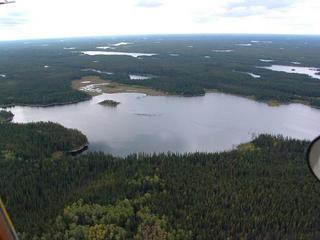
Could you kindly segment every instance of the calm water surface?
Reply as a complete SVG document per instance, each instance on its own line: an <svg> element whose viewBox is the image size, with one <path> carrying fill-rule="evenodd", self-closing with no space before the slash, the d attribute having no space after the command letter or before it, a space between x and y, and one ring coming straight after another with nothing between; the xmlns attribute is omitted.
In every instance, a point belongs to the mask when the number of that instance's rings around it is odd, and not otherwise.
<svg viewBox="0 0 320 240"><path fill-rule="evenodd" d="M69 128L77 128L88 136L91 150L100 150L118 155L124 155L134 152L168 152L220 151L232 149L236 145L251 140L253 134L265 133L280 134L301 139L312 139L320 134L320 111L300 104L293 104L276 107L270 107L263 103L259 103L245 98L219 93L211 93L201 97L147 96L137 93L123 93L119 94L102 94L89 101L71 105L44 108L22 107L15 107L10 110L15 114L14 122L23 123L37 121L50 121L57 122ZM110 99L121 102L116 109L99 105L98 102L106 99Z"/></svg>
<svg viewBox="0 0 320 240"><path fill-rule="evenodd" d="M136 53L122 52L118 52L96 51L82 51L81 53L85 55L95 56L98 55L115 56L130 56L136 58L142 56L154 56L158 54L150 53Z"/></svg>
<svg viewBox="0 0 320 240"><path fill-rule="evenodd" d="M320 79L320 74L319 76L320 70L317 68L313 67L304 67L296 66L278 65L271 65L273 66L265 67L260 67L263 68L268 69L274 71L278 71L282 72L291 73L302 74L310 76L310 77ZM295 63L297 63L296 61Z"/></svg>

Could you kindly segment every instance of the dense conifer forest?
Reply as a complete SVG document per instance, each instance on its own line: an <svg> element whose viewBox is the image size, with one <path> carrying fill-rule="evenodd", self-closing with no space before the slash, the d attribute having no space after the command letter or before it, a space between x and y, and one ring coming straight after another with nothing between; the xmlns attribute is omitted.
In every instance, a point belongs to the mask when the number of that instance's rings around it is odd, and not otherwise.
<svg viewBox="0 0 320 240"><path fill-rule="evenodd" d="M58 124L42 122L37 123L21 124L0 124L0 154L3 159L7 160L19 158L24 159L31 159L45 157L53 157L55 154L66 153L87 144L88 140L82 133L77 130L71 129L66 130L64 127Z"/></svg>
<svg viewBox="0 0 320 240"><path fill-rule="evenodd" d="M296 61L302 66L320 68L320 50L319 37L305 36L240 35L174 35L172 36L159 36L116 38L92 38L56 40L41 40L26 42L21 41L0 43L0 101L0 105L48 105L75 102L90 98L87 94L71 89L71 81L86 75L98 75L105 79L121 83L146 86L169 93L190 96L203 94L208 90L214 90L251 97L260 101L266 101L275 100L282 103L297 101L320 107L319 93L320 89L319 80L305 75L276 72L258 67L276 64L291 65ZM81 51L101 51L95 47L108 46L122 40L133 44L118 46L104 51L155 53L155 56L134 58L129 56L90 56L81 54ZM145 74L154 78L143 80L130 80L129 74ZM93 69L114 74L111 75L89 71L81 71L86 69ZM249 72L262 76L257 79L245 73ZM272 60L272 62L264 62L259 59Z"/></svg>
<svg viewBox="0 0 320 240"><path fill-rule="evenodd" d="M21 239L190 239L319 239L320 191L319 183L309 172L304 155L309 142L288 139L266 135L259 136L250 143L242 145L232 151L219 153L165 154L147 155L135 153L123 159L101 153L89 153L74 157L63 154L52 154L58 151L63 151L86 142L86 138L78 131L66 129L53 123L24 124L0 124L0 193L13 219Z"/></svg>

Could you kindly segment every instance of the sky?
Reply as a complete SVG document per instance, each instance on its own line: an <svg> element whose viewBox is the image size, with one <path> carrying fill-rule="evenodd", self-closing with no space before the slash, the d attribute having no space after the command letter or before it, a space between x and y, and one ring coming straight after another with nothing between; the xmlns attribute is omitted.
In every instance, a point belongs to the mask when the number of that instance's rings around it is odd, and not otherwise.
<svg viewBox="0 0 320 240"><path fill-rule="evenodd" d="M90 36L129 35L160 34L205 33L238 33L271 34L320 34L320 0L314 0L192 0L17 0L12 4L0 5L0 41L7 40L54 38Z"/></svg>

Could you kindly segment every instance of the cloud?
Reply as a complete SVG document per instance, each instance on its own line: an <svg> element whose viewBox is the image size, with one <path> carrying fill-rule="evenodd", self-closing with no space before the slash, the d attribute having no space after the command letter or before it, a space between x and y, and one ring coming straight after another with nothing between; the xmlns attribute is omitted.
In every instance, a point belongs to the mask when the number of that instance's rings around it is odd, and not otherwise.
<svg viewBox="0 0 320 240"><path fill-rule="evenodd" d="M10 27L19 25L27 23L29 20L24 12L12 12L0 17L0 26L3 27Z"/></svg>
<svg viewBox="0 0 320 240"><path fill-rule="evenodd" d="M225 8L225 12L222 16L229 17L244 17L256 15L266 14L271 11L277 10L286 9L293 5L296 1L297 0L267 0L269 1L261 0L239 0L237 1L233 1L226 4Z"/></svg>
<svg viewBox="0 0 320 240"><path fill-rule="evenodd" d="M136 6L138 7L153 8L159 7L163 5L163 3L161 1L157 0L141 0L137 2Z"/></svg>
<svg viewBox="0 0 320 240"><path fill-rule="evenodd" d="M217 18L217 15L215 14L206 13L202 13L200 14L194 14L193 16L193 20L194 22L199 24L211 22Z"/></svg>
<svg viewBox="0 0 320 240"><path fill-rule="evenodd" d="M243 18L253 16L258 16L263 17L270 13L280 12L284 10L288 10L292 6L300 0L267 0L269 1L263 0L226 0L220 3L222 4L214 9L208 5L207 10L200 13L194 14L194 22L199 23L207 23L212 22L220 18Z"/></svg>
<svg viewBox="0 0 320 240"><path fill-rule="evenodd" d="M267 0L269 1L261 0L243 0L241 1L234 1L230 2L227 4L227 8L231 8L242 7L246 8L255 7L263 7L267 9L274 9L287 7L295 3L297 1L293 0Z"/></svg>
<svg viewBox="0 0 320 240"><path fill-rule="evenodd" d="M113 1L91 0L89 4L83 4L86 0L56 0L52 1L34 0L17 0L15 4L9 4L0 8L0 40L61 37L116 35L184 33L261 33L320 34L320 29L317 25L320 21L320 0L314 0L195 0L121 0Z"/></svg>
<svg viewBox="0 0 320 240"><path fill-rule="evenodd" d="M11 26L15 26L21 24L25 23L24 22L23 20L19 20L6 17L1 17L0 20L0 26L7 26L7 27Z"/></svg>
<svg viewBox="0 0 320 240"><path fill-rule="evenodd" d="M238 6L240 7L235 7L226 11L223 15L225 17L244 17L256 15L263 14L264 14L269 11L268 10L266 7L262 6L256 6L242 7Z"/></svg>

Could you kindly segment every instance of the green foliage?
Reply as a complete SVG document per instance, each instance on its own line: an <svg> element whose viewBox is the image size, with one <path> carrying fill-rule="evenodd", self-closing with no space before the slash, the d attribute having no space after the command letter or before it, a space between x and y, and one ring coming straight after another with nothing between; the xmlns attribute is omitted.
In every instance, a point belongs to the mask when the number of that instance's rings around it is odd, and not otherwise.
<svg viewBox="0 0 320 240"><path fill-rule="evenodd" d="M114 240L129 239L176 239L177 233L186 235L182 230L170 232L168 228L167 219L153 214L148 207L135 204L142 199L136 199L130 200L126 199L116 203L113 205L104 206L96 204L84 204L82 200L79 201L64 209L63 215L57 217L55 223L51 225L49 233L45 233L40 239L44 240L47 239L69 239L90 240L95 239L99 240L110 239Z"/></svg>
<svg viewBox="0 0 320 240"><path fill-rule="evenodd" d="M9 162L0 159L0 193L21 235L21 239L121 239L212 239L212 235L217 239L316 239L320 237L318 218L320 211L319 201L320 191L318 183L309 172L305 159L305 153L308 142L261 135L251 143L249 148L222 153L203 153L185 154L131 155L123 159L99 153L91 153L74 158L64 156L53 161L51 157L33 158L14 158L8 150L5 156L12 158Z"/></svg>
<svg viewBox="0 0 320 240"><path fill-rule="evenodd" d="M105 106L115 107L121 103L119 102L118 102L111 100L105 100L101 102L98 104Z"/></svg>
<svg viewBox="0 0 320 240"><path fill-rule="evenodd" d="M246 143L238 145L237 149L240 151L251 151L255 150L255 145L252 143Z"/></svg>
<svg viewBox="0 0 320 240"><path fill-rule="evenodd" d="M48 157L53 154L57 156L57 152L62 152L64 153L80 147L88 143L87 138L82 133L77 130L68 130L61 125L48 122L38 122L40 123L20 124L16 124L8 123L0 124L0 156L2 155L4 159L23 158L33 158Z"/></svg>

